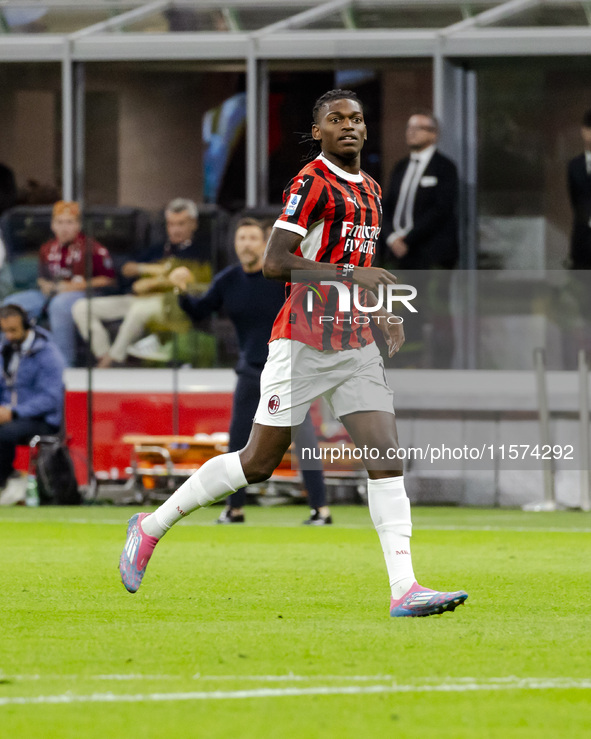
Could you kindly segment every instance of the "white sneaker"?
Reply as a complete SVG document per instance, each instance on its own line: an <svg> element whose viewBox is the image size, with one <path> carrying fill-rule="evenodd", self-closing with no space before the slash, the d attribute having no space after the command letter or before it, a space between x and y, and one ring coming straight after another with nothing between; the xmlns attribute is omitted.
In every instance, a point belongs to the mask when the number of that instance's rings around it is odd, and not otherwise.
<svg viewBox="0 0 591 739"><path fill-rule="evenodd" d="M170 362L172 358L172 342L168 342L163 345L156 334L150 334L129 347L127 351L128 355L136 358L154 361Z"/></svg>
<svg viewBox="0 0 591 739"><path fill-rule="evenodd" d="M18 475L20 476L10 477L6 485L0 494L0 506L10 506L25 502L26 489L27 485L27 477Z"/></svg>

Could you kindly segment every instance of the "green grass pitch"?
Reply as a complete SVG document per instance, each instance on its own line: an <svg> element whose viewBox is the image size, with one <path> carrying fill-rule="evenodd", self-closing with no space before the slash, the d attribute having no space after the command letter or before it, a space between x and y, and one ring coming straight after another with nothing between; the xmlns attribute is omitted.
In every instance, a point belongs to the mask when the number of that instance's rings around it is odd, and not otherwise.
<svg viewBox="0 0 591 739"><path fill-rule="evenodd" d="M514 511L416 508L414 512L413 559L419 582L437 589L467 589L470 599L454 613L422 619L389 619L389 588L378 540L364 507L336 507L334 528L303 528L304 508L249 508L246 526L212 526L217 510L197 512L168 534L157 549L138 594L128 594L119 581L117 565L130 508L92 507L77 509L4 509L0 518L0 738L116 738L341 739L438 737L451 739L500 737L568 739L591 736L591 517L582 513L531 514Z"/></svg>

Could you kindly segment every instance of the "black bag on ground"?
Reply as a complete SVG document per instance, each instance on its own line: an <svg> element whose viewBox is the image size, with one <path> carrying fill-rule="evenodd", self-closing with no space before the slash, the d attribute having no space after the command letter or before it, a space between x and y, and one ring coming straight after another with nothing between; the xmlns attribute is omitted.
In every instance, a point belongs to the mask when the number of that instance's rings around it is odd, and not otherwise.
<svg viewBox="0 0 591 739"><path fill-rule="evenodd" d="M35 457L35 466L39 497L41 505L81 505L81 496L79 492L73 463L68 449L64 442L58 436L52 437L47 436L41 438L34 447Z"/></svg>

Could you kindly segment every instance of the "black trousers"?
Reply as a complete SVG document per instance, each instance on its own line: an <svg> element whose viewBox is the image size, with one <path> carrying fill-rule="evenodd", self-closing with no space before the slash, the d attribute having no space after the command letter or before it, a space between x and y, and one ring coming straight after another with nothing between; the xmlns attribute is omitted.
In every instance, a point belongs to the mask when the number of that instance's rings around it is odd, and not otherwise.
<svg viewBox="0 0 591 739"><path fill-rule="evenodd" d="M48 424L44 420L36 418L19 418L7 423L0 425L0 486L4 486L8 478L14 470L13 465L16 452L16 446L27 444L36 435L44 435L57 433L58 427Z"/></svg>
<svg viewBox="0 0 591 739"><path fill-rule="evenodd" d="M233 400L232 415L229 434L229 452L238 451L245 447L249 437L260 398L260 372L251 374L239 373L237 384ZM318 463L318 469L309 469L311 462L307 462L308 469L302 469L302 475L305 487L308 493L310 508L318 508L326 505L326 493L321 462ZM301 448L317 449L317 439L313 424L308 413L295 439L296 448L299 458ZM228 497L227 504L234 509L241 508L244 504L246 496L244 488Z"/></svg>

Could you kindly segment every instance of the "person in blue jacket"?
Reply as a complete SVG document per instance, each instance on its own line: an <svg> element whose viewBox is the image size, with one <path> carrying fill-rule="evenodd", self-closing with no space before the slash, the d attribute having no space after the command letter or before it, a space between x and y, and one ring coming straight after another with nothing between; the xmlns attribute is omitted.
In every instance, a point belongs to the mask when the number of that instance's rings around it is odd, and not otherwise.
<svg viewBox="0 0 591 739"><path fill-rule="evenodd" d="M234 396L229 436L229 451L241 450L247 444L260 395L260 376L268 355L268 344L274 320L285 300L285 284L264 278L262 271L262 263L266 242L263 227L256 219L244 218L237 223L233 244L240 263L229 267L217 274L206 294L200 297L187 293L193 278L189 270L181 266L170 273L169 279L176 287L180 307L196 322L223 308L235 327L239 346L239 359L235 369L238 379ZM326 502L326 494L321 461L314 466L307 462L306 467L301 470L311 509L310 518L303 523L316 526L331 524L332 518ZM245 492L241 489L229 496L226 508L218 519L218 523L243 523ZM308 414L295 440L298 457L302 448L317 448L317 441L314 428Z"/></svg>
<svg viewBox="0 0 591 739"><path fill-rule="evenodd" d="M30 325L26 312L19 305L9 304L0 309L0 359L2 372L0 376L0 488L4 487L14 471L13 466L17 445L26 444L36 435L54 434L59 431L62 421L64 394L63 376L64 358L46 330Z"/></svg>

